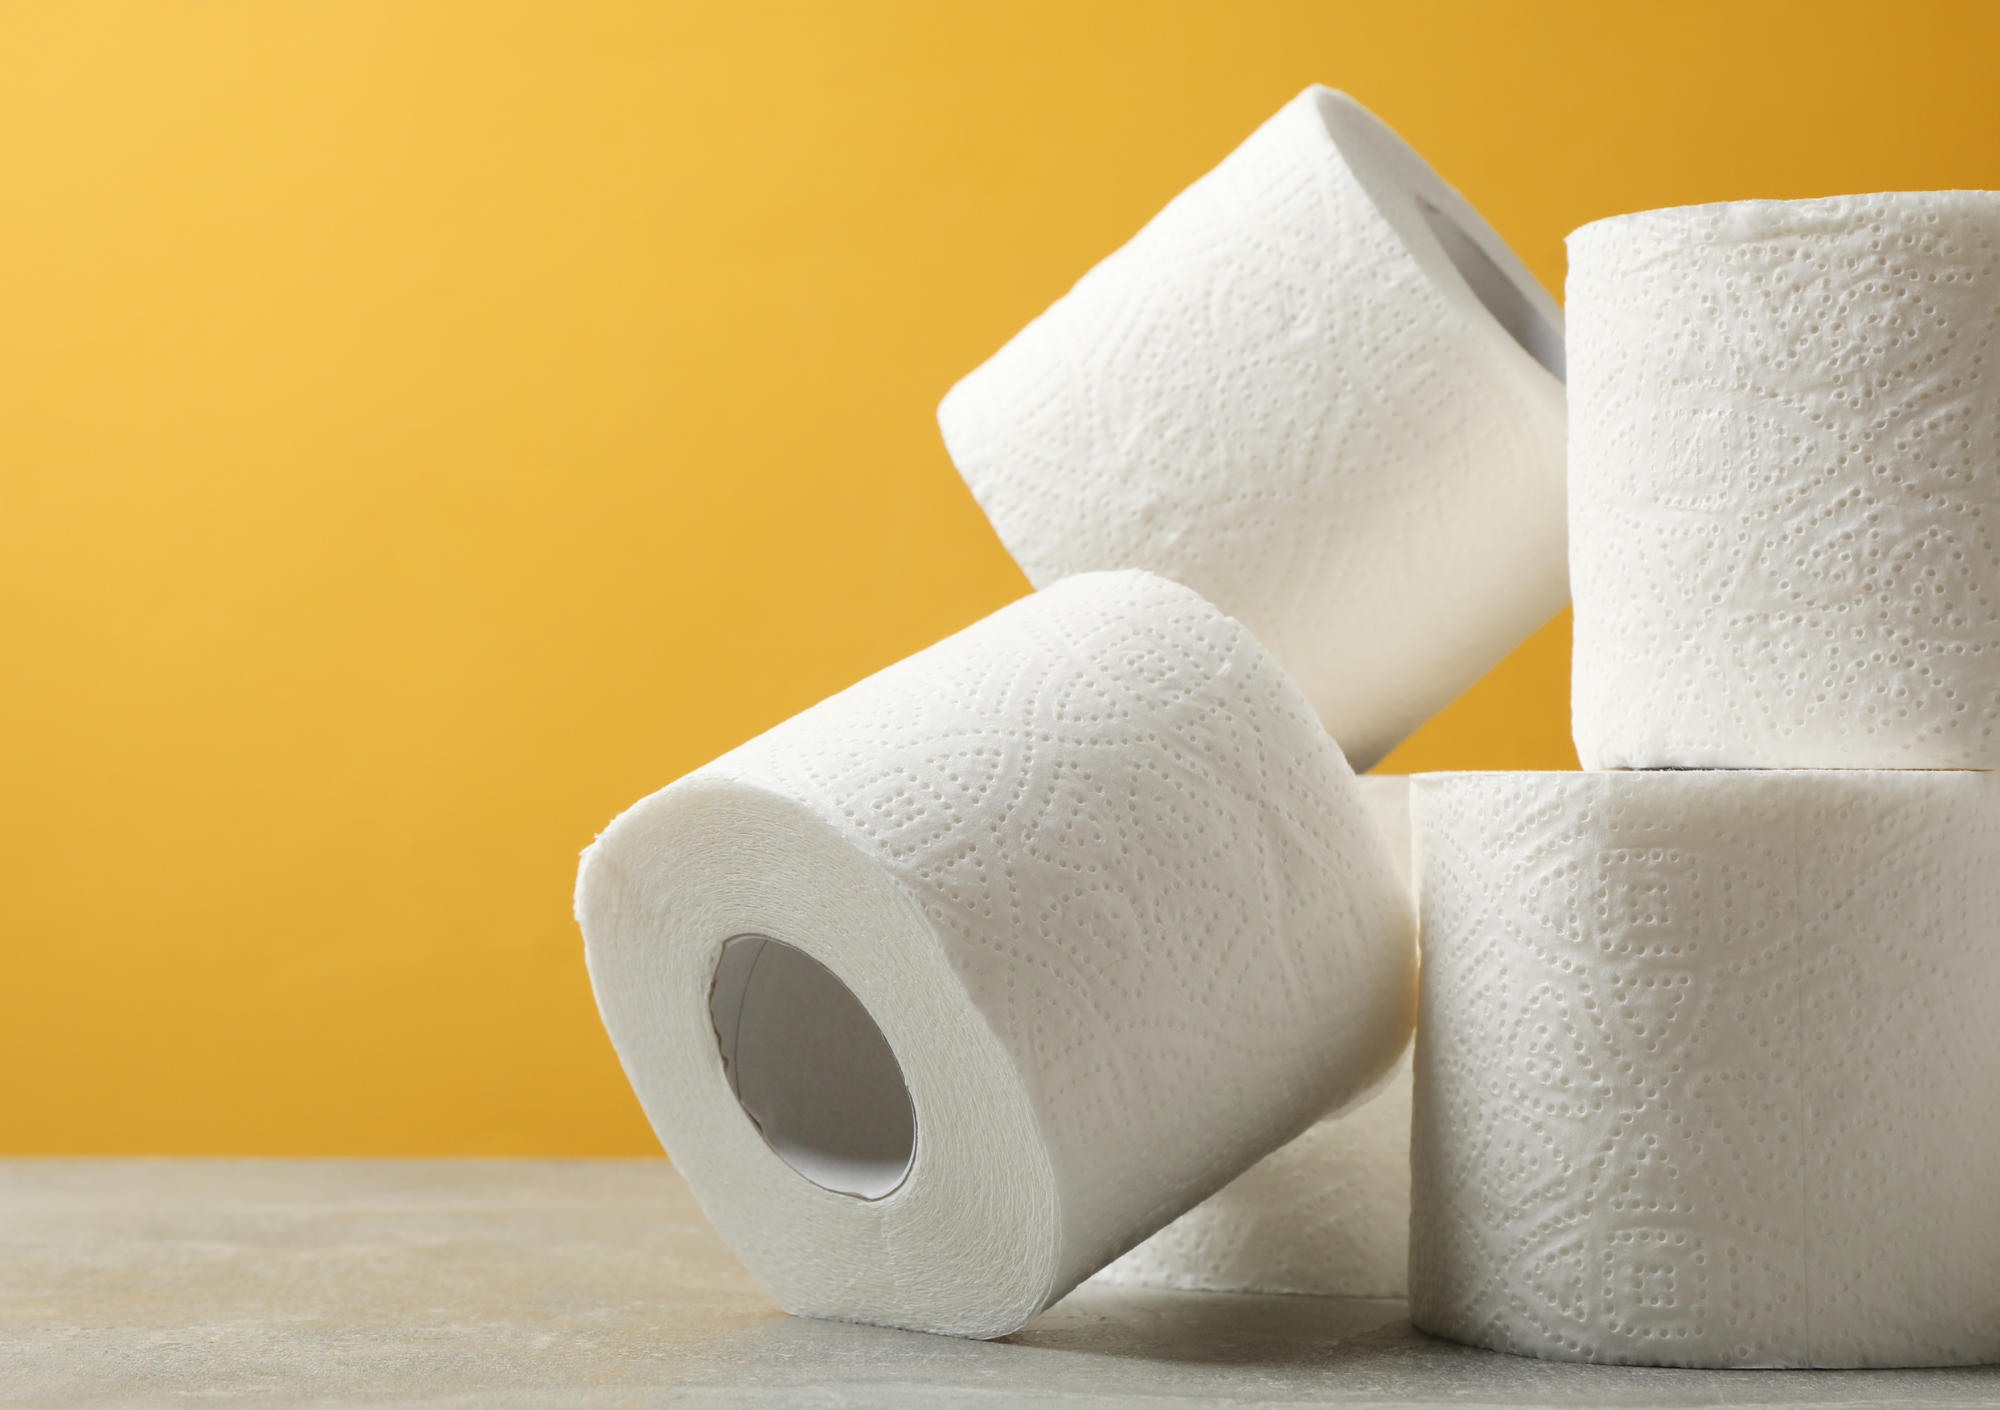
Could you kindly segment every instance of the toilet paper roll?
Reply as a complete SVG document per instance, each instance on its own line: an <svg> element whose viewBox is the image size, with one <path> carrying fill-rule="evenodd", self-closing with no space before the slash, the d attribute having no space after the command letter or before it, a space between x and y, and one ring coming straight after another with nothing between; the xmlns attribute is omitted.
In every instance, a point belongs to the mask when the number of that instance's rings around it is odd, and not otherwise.
<svg viewBox="0 0 2000 1410"><path fill-rule="evenodd" d="M1412 1075L1407 1050L1384 1088L1313 1127L1097 1274L1094 1281L1114 1284L1238 1292L1398 1298L1407 1295ZM1388 840L1406 886L1410 878L1408 776L1370 775L1356 779L1371 817Z"/></svg>
<svg viewBox="0 0 2000 1410"><path fill-rule="evenodd" d="M1252 1293L1360 1297L1404 1297L1407 1292L1410 1216L1411 1067L1406 1057L1380 1092L1348 1113L1321 1121L1099 1273L1093 1281L1119 1285Z"/></svg>
<svg viewBox="0 0 2000 1410"><path fill-rule="evenodd" d="M1291 682L1245 629L1187 589L1141 572L1081 575L1026 599L834 697L657 793L618 818L584 855L576 902L600 1013L651 1122L720 1233L782 1305L796 1313L979 1337L1002 1335L1388 1071L1407 1039L1414 1003L1413 909L1339 753Z"/></svg>
<svg viewBox="0 0 2000 1410"><path fill-rule="evenodd" d="M1316 86L1301 94L944 398L938 417L951 456L1011 554L1038 587L1085 569L1143 567L1194 587L1250 627L1299 683L1357 770L1367 768L1564 606L1562 312L1483 219L1391 131L1347 96Z"/></svg>
<svg viewBox="0 0 2000 1410"><path fill-rule="evenodd" d="M1451 774L1416 777L1412 793L1424 939L1413 1147L1412 1318L1424 1331L1508 1352L1566 1360L1707 1367L1889 1367L2000 1361L2000 966L2000 776L1984 773L1779 771L1747 772Z"/></svg>
<svg viewBox="0 0 2000 1410"><path fill-rule="evenodd" d="M1585 767L1991 768L2000 765L2000 369L2000 192L1950 191L1753 202L1653 211L1596 222L1571 234L1568 290L1572 356L1571 565L1575 593L1574 736Z"/></svg>

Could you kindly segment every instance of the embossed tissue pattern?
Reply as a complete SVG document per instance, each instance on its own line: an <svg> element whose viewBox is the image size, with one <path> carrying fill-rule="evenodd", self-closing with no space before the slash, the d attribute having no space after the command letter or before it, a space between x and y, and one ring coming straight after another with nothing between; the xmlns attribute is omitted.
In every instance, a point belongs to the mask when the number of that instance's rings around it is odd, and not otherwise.
<svg viewBox="0 0 2000 1410"><path fill-rule="evenodd" d="M1006 545L1036 586L1088 568L1142 567L1193 587L1244 622L1292 674L1358 770L1366 768L1564 605L1562 389L1493 326L1476 326L1432 284L1346 165L1309 90L1286 107L949 394L938 414L951 455Z"/></svg>
<svg viewBox="0 0 2000 1410"><path fill-rule="evenodd" d="M1943 191L1707 206L1623 216L1585 226L1569 238L1570 520L1575 622L1574 729L1585 767L1991 768L2000 763L2000 315L2000 193Z"/></svg>
<svg viewBox="0 0 2000 1410"><path fill-rule="evenodd" d="M1418 778L1413 793L1424 942L1413 1155L1412 1314L1421 1328L1525 1355L1619 1363L1719 1366L1883 1366L2000 1360L2000 1106L1992 1099L2000 1037L2000 777L1989 774L1854 771L1439 775Z"/></svg>

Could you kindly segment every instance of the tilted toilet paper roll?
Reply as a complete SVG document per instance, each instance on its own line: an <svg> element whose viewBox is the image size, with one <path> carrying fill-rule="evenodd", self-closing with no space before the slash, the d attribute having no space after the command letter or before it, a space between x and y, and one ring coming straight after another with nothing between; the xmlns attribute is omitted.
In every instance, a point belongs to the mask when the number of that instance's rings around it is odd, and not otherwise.
<svg viewBox="0 0 2000 1410"><path fill-rule="evenodd" d="M1778 771L1428 775L1413 780L1413 804L1424 945L1416 1063L1411 1291L1413 1320L1432 1333L1522 1355L1614 1363L1723 1367L1915 1367L2000 1360L2000 940L2000 775L1967 772Z"/></svg>
<svg viewBox="0 0 2000 1410"><path fill-rule="evenodd" d="M1485 221L1389 129L1346 96L1317 86L1302 93L945 397L938 418L951 456L1011 554L1038 587L1080 570L1141 567L1192 586L1244 622L1298 682L1356 769L1366 769L1566 603L1562 312Z"/></svg>
<svg viewBox="0 0 2000 1410"><path fill-rule="evenodd" d="M593 985L609 1032L653 1126L719 1231L782 1305L796 1313L989 1338L1014 1330L1070 1288L1389 1071L1407 1040L1414 999L1414 914L1344 762L1295 687L1247 630L1187 589L1141 572L1084 574L1023 600L832 698L653 795L616 819L584 856L576 899Z"/></svg>
<svg viewBox="0 0 2000 1410"><path fill-rule="evenodd" d="M2000 247L2000 192L1948 191L1712 205L1624 215L1584 226L1569 237L1571 574L1575 598L1574 734L1585 767L1990 768L2000 764Z"/></svg>
<svg viewBox="0 0 2000 1410"><path fill-rule="evenodd" d="M1406 1295L1410 1212L1411 1068L1407 1052L1382 1089L1329 1116L1097 1274L1095 1281L1115 1284L1240 1292L1396 1298ZM1407 775L1365 775L1356 780L1369 813L1391 845L1402 880L1410 881L1410 830Z"/></svg>

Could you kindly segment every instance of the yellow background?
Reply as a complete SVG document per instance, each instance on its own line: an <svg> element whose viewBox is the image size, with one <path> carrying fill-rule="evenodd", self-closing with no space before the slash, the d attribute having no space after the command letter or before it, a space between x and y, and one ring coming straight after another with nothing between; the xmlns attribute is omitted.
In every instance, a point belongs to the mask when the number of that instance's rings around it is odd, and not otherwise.
<svg viewBox="0 0 2000 1410"><path fill-rule="evenodd" d="M596 1022L567 905L576 851L620 808L696 764L1025 590L945 459L931 415L942 392L1310 80L1346 88L1404 132L1559 291L1567 229L1617 211L1711 199L2000 184L2000 8L1982 4L1163 4L758 4L67 0L0 9L0 1146L13 1151L616 1152L656 1149ZM1561 619L1392 758L1388 768L1569 766L1565 624Z"/></svg>

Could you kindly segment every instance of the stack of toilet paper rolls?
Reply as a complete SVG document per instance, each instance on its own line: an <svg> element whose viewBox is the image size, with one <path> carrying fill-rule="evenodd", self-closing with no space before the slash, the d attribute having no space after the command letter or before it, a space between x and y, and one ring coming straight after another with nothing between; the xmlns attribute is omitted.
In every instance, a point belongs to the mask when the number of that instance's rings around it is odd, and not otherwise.
<svg viewBox="0 0 2000 1410"><path fill-rule="evenodd" d="M1564 604L1562 313L1476 212L1386 127L1340 93L1303 92L947 397L939 421L957 466L1039 591L679 780L618 817L583 856L575 902L600 1013L651 1122L712 1221L769 1291L793 1312L982 1337L1003 1335L1167 1226L1116 1273L1190 1285L1400 1294L1408 1217L1408 1053L1415 1008L1415 922L1400 785L1353 778Z"/></svg>
<svg viewBox="0 0 2000 1410"><path fill-rule="evenodd" d="M1425 959L1416 1070L1411 1297L1417 1325L1461 1341L1550 1358L1688 1366L1919 1366L2000 1359L2000 910L2000 630L2000 195L1942 191L1659 210L1590 224L1570 237L1570 552L1575 603L1574 730L1586 774L1428 775L1413 787Z"/></svg>
<svg viewBox="0 0 2000 1410"><path fill-rule="evenodd" d="M943 400L938 420L954 461L1014 557L1038 587L1088 569L1138 566L1191 585L1250 627L1298 682L1354 767L1366 769L1565 605L1563 312L1474 208L1382 123L1347 96L1317 86L1302 93ZM1252 1292L1401 1297L1407 1289L1410 1075L1407 1059L1391 1076L1098 1275L1103 1282ZM1364 778L1362 795L1399 858L1408 858L1407 780Z"/></svg>
<svg viewBox="0 0 2000 1410"><path fill-rule="evenodd" d="M633 806L584 853L576 900L599 1009L649 1118L717 1229L791 1312L986 1338L1011 1332L1081 1282L1409 1298L1417 1325L1455 1340L1543 1357L1688 1366L1925 1365L2000 1359L2000 1023L2000 737L2000 197L1955 192L1659 211L1597 223L1573 235L1567 354L1563 313L1471 206L1351 98L1317 86L1300 95L948 394L938 416L953 461L1037 592L817 706ZM1355 778L1563 606L1576 589L1575 733L1587 772Z"/></svg>

